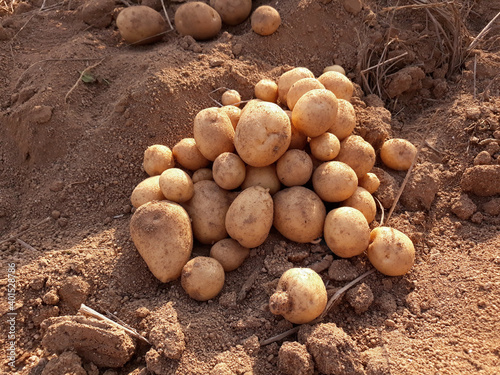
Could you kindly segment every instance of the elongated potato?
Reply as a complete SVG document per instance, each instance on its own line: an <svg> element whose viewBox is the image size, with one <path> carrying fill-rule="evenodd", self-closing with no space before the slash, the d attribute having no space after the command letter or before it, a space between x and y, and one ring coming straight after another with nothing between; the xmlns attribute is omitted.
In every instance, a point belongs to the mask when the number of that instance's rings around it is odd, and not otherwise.
<svg viewBox="0 0 500 375"><path fill-rule="evenodd" d="M286 72L281 75L278 81L278 94L280 102L284 105L288 104L287 103L287 95L289 90L294 83L303 78L314 78L314 74L308 69L303 67L297 67Z"/></svg>
<svg viewBox="0 0 500 375"><path fill-rule="evenodd" d="M181 166L189 170L194 171L207 166L211 162L203 156L196 145L196 142L194 138L185 138L180 141L172 148L172 152L175 159Z"/></svg>
<svg viewBox="0 0 500 375"><path fill-rule="evenodd" d="M235 240L231 238L227 238L217 242L213 245L210 251L210 257L211 257L219 261L219 262L223 267L225 272L229 272L234 270L241 266L245 259L249 257L250 249L242 246Z"/></svg>
<svg viewBox="0 0 500 375"><path fill-rule="evenodd" d="M408 141L404 139L395 138L385 141L380 150L380 156L383 163L387 166L392 169L399 170L408 170L416 156L417 152L417 148L413 144Z"/></svg>
<svg viewBox="0 0 500 375"><path fill-rule="evenodd" d="M195 142L201 153L205 158L213 162L217 156L224 152L234 152L234 146L233 142L234 138L234 128L227 114L214 107L201 110L195 117L194 122L193 130Z"/></svg>

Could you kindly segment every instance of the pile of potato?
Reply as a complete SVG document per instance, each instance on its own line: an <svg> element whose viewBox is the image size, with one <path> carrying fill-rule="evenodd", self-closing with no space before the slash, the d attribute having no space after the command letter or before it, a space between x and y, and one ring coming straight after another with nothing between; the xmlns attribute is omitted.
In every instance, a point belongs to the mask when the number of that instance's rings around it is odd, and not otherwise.
<svg viewBox="0 0 500 375"><path fill-rule="evenodd" d="M350 102L353 93L353 84L338 68L330 69L317 78L306 68L300 67L284 72L277 82L265 78L255 85L255 99L248 101L243 107L239 93L234 90L226 91L222 98L223 107L202 109L194 118L192 138L183 139L171 149L162 145L151 145L144 153L143 169L151 176L137 185L130 198L136 210L131 221L132 239L153 274L164 283L181 277L182 286L191 297L201 301L211 299L219 293L224 283L224 273L238 268L249 254L249 250L264 243L272 227L288 239L300 243L308 243L322 237L333 253L342 258L349 258L366 252L369 260L378 271L391 276L403 275L410 270L414 262L415 252L411 240L398 230L387 227L369 228L376 215L376 204L372 195L378 188L380 183L376 175L370 172L376 162L376 150L360 136L352 134L356 124L356 113ZM396 170L408 170L416 155L416 148L408 141L401 139L389 139L381 146L380 157L385 165ZM282 302L286 293L282 291L271 305L271 311L287 316L296 316L286 310L286 306L297 306L301 304ZM212 245L210 257L200 257L189 260L194 240ZM317 317L323 309L316 306L314 314L306 316L308 321ZM295 278L302 280L315 279L307 274ZM326 293L324 289L324 297L318 300L321 305L325 304ZM303 322L302 318L293 318L293 322Z"/></svg>

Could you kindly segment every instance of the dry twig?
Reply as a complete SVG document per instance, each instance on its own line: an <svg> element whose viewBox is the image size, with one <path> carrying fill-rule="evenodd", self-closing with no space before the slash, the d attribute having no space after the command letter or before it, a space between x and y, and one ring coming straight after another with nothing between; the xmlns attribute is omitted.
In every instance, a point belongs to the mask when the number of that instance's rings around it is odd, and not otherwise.
<svg viewBox="0 0 500 375"><path fill-rule="evenodd" d="M491 29L494 23L500 16L500 10L493 18L482 30L473 40L470 44L467 49L469 51L475 47L479 42Z"/></svg>
<svg viewBox="0 0 500 375"><path fill-rule="evenodd" d="M175 30L174 29L171 22L167 12L166 7L164 1L165 0L161 0L161 2L165 15L166 18L168 23L171 30Z"/></svg>
<svg viewBox="0 0 500 375"><path fill-rule="evenodd" d="M0 245L4 243L9 242L15 240L19 237L29 232L47 222L52 218L49 217L47 217L41 221L33 226L23 231L4 240L0 241Z"/></svg>
<svg viewBox="0 0 500 375"><path fill-rule="evenodd" d="M27 243L18 238L17 237L16 242L19 244L23 247L29 250L37 252L38 250L33 247Z"/></svg>
<svg viewBox="0 0 500 375"><path fill-rule="evenodd" d="M78 79L65 96L64 101L66 103L69 96L76 88L84 75L88 73L91 70L96 67L103 62L105 58L102 58L100 61L93 65L83 70L80 75Z"/></svg>

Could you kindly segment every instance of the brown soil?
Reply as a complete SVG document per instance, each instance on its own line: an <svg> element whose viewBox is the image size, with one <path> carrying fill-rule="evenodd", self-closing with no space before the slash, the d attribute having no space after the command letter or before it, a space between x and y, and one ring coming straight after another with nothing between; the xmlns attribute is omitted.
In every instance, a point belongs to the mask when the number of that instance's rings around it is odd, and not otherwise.
<svg viewBox="0 0 500 375"><path fill-rule="evenodd" d="M312 373L421 374L495 374L500 372L500 188L500 82L499 23L466 55L463 50L500 9L499 1L454 1L458 13L448 12L451 23L435 12L439 8L386 10L387 6L412 4L416 2L365 0L358 14L355 0L325 0L253 1L253 8L266 3L279 10L283 23L275 34L264 38L252 32L249 19L239 26L227 27L213 40L199 43L170 31L161 42L147 46L129 46L122 42L114 21L100 29L84 23L81 8L88 0L14 2L2 0L0 10L0 253L2 259L0 296L0 354L2 371L12 371L6 355L11 341L15 341L17 374L240 374ZM417 164L388 224L408 234L415 244L418 258L412 272L402 277L389 277L374 272L334 308L322 325L307 328L283 341L299 342L281 347L283 340L260 348L258 342L290 329L292 325L268 312L268 299L283 271L293 266L306 266L326 260L320 275L337 289L369 268L365 255L341 262L333 259L326 245L297 245L274 232L238 269L227 274L222 294L206 303L189 299L178 281L163 284L154 278L130 241L131 191L146 175L141 169L143 151L156 142L171 147L182 138L192 135L192 121L198 110L215 105L210 95L220 101L220 93L209 94L219 87L236 89L245 100L252 98L254 85L262 78L275 79L289 67L306 66L317 76L331 63L341 64L359 87L353 102L358 116L357 132L377 147L386 136L406 138L421 148ZM105 357L118 336L99 335L93 357L80 350L62 352L60 343L56 334L84 337L88 329L107 326L90 319L81 330L73 316L82 302L104 314L107 310L151 340L153 348L139 341L133 357L123 366L112 371L88 359ZM377 173L383 181L378 193L387 213L406 174L389 170L377 161ZM15 340L9 338L8 274L16 267ZM364 81L360 71L402 54L394 62L366 72ZM80 72L91 66L92 83L79 82ZM208 255L209 247L196 244L192 255ZM180 2L165 2L171 19ZM16 241L2 241L31 227ZM48 339L46 324L58 322ZM125 5L116 1L114 15ZM85 21L92 19L92 12L86 12ZM120 362L126 353L115 353ZM103 26L97 13L95 25ZM161 9L157 1L146 2Z"/></svg>

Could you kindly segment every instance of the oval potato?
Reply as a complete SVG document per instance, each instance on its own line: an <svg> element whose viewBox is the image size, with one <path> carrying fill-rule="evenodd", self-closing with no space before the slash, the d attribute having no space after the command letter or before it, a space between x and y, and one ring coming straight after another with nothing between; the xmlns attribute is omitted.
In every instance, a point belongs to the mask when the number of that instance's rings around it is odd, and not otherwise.
<svg viewBox="0 0 500 375"><path fill-rule="evenodd" d="M369 224L375 219L376 213L376 204L374 199L372 195L367 190L363 188L358 186L358 187L351 197L350 197L342 203L342 205L354 208L360 211L364 215L366 219Z"/></svg>
<svg viewBox="0 0 500 375"><path fill-rule="evenodd" d="M294 127L309 137L316 137L324 133L333 126L337 115L338 106L336 97L331 91L324 89L314 89L305 93L296 103L292 111L292 120Z"/></svg>
<svg viewBox="0 0 500 375"><path fill-rule="evenodd" d="M221 18L218 12L207 4L199 1L193 1L181 5L177 10L174 17L175 26L178 32L183 35L189 35L198 40L206 40L215 37L220 31L222 24Z"/></svg>
<svg viewBox="0 0 500 375"><path fill-rule="evenodd" d="M151 176L159 175L167 169L174 167L175 163L174 159L173 154L169 147L162 145L155 144L157 145L152 145L147 148L144 153L143 163L143 167L147 174Z"/></svg>
<svg viewBox="0 0 500 375"><path fill-rule="evenodd" d="M153 43L162 39L165 32L167 31L168 27L166 22L159 12L147 6L133 6L125 8L119 13L116 19L116 24L123 39L128 43L137 45L141 45Z"/></svg>
<svg viewBox="0 0 500 375"><path fill-rule="evenodd" d="M159 182L160 188L163 194L166 199L174 202L181 203L187 201L192 198L194 191L193 183L190 176L184 171L180 169L176 168L171 168L164 171L160 176Z"/></svg>
<svg viewBox="0 0 500 375"><path fill-rule="evenodd" d="M307 183L311 177L313 170L313 163L310 156L305 151L296 149L292 149L285 152L276 163L276 172L279 179L282 184L289 187L294 186L303 185Z"/></svg>
<svg viewBox="0 0 500 375"><path fill-rule="evenodd" d="M134 207L137 208L146 203L151 201L158 200L164 200L165 198L162 192L159 184L160 176L156 175L148 178L140 182L134 189L131 195L131 202Z"/></svg>
<svg viewBox="0 0 500 375"><path fill-rule="evenodd" d="M339 154L340 150L340 143L338 138L334 134L327 132L319 136L311 139L309 143L312 155L317 159L321 161L330 161L334 159Z"/></svg>
<svg viewBox="0 0 500 375"><path fill-rule="evenodd" d="M280 190L281 184L277 176L276 171L276 166L273 164L263 167L254 167L247 165L246 168L246 175L241 187L242 190L252 186L260 186L264 188L269 189L269 193L273 195Z"/></svg>
<svg viewBox="0 0 500 375"><path fill-rule="evenodd" d="M287 94L287 105L290 110L294 110L293 109L297 101L307 92L314 89L324 89L325 87L315 78L303 78L294 83L290 88Z"/></svg>
<svg viewBox="0 0 500 375"><path fill-rule="evenodd" d="M318 76L318 81L322 83L325 87L327 89L334 93L337 98L342 99L349 101L351 100L354 91L354 87L351 81L343 74L336 71L329 71L324 73L319 77Z"/></svg>
<svg viewBox="0 0 500 375"><path fill-rule="evenodd" d="M341 141L351 135L356 125L356 116L354 108L351 103L343 99L338 99L338 107L337 116L334 123L328 130L328 131L336 136Z"/></svg>
<svg viewBox="0 0 500 375"><path fill-rule="evenodd" d="M189 170L194 171L207 166L211 162L203 156L196 145L196 142L194 138L184 138L175 145L172 149L172 153L176 161L183 167Z"/></svg>
<svg viewBox="0 0 500 375"><path fill-rule="evenodd" d="M361 136L355 135L351 135L344 139L340 144L340 151L335 160L345 163L351 167L355 172L358 178L359 178L365 175L373 168L376 160L376 155L373 146L362 138Z"/></svg>
<svg viewBox="0 0 500 375"><path fill-rule="evenodd" d="M255 97L258 99L265 101L276 103L278 96L278 86L273 80L267 79L262 79L256 84L254 89Z"/></svg>
<svg viewBox="0 0 500 375"><path fill-rule="evenodd" d="M395 138L385 141L380 150L380 156L384 164L390 168L396 170L408 170L412 164L417 154L417 150L415 146L410 142L404 139Z"/></svg>
<svg viewBox="0 0 500 375"><path fill-rule="evenodd" d="M336 161L330 161L320 164L313 173L312 179L314 190L322 200L329 202L340 202L349 198L355 191L358 184L358 180L356 174L353 169L344 163Z"/></svg>
<svg viewBox="0 0 500 375"><path fill-rule="evenodd" d="M231 238L226 238L215 243L211 248L210 252L210 256L219 261L219 262L223 267L225 272L229 272L234 270L241 266L245 259L249 257L250 253L250 249L242 246L235 240Z"/></svg>
<svg viewBox="0 0 500 375"><path fill-rule="evenodd" d="M290 70L286 72L281 75L278 81L278 94L280 102L284 105L288 104L287 103L287 95L289 90L294 83L301 79L306 78L314 78L314 74L308 69L303 67L298 67Z"/></svg>
<svg viewBox="0 0 500 375"><path fill-rule="evenodd" d="M193 130L195 142L201 153L205 158L213 162L217 156L224 152L234 152L234 146L233 142L235 132L232 123L228 116L217 108L213 107L202 110L195 116Z"/></svg>
<svg viewBox="0 0 500 375"><path fill-rule="evenodd" d="M212 169L214 181L222 188L228 190L233 190L240 186L244 181L246 172L246 168L244 163L238 155L228 152L226 152L219 155L214 161Z"/></svg>
<svg viewBox="0 0 500 375"><path fill-rule="evenodd" d="M252 0L210 0L210 6L214 8L220 15L223 22L228 25L234 26L240 24L250 15L252 6Z"/></svg>
<svg viewBox="0 0 500 375"><path fill-rule="evenodd" d="M273 34L279 27L281 23L281 18L278 11L274 8L270 6L264 5L258 7L253 13L251 17L251 26L253 31L258 34L262 36L267 36Z"/></svg>

